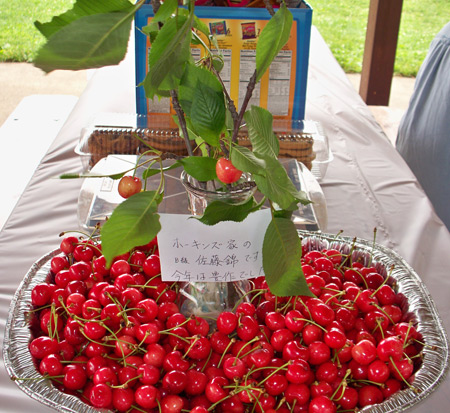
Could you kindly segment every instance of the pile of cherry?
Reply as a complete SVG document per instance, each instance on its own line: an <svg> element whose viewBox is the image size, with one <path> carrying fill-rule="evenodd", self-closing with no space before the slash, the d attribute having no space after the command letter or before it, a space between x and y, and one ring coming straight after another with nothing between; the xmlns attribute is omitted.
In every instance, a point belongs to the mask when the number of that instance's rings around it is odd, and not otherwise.
<svg viewBox="0 0 450 413"><path fill-rule="evenodd" d="M373 266L366 267L335 250L304 251L301 265L313 296L277 297L271 294L263 277L252 280L255 288L232 311L220 313L214 328L204 319L194 316L186 317L179 312L177 284L162 282L156 240L116 259L110 268L106 268L100 245L93 241L67 235L61 242L61 254L52 258L48 280L32 289L33 319L33 338L29 347L39 372L63 392L76 395L88 405L123 412L237 412L318 412L355 411L363 407L381 402L410 384L421 363L421 337L406 313L405 299L392 288Z"/></svg>

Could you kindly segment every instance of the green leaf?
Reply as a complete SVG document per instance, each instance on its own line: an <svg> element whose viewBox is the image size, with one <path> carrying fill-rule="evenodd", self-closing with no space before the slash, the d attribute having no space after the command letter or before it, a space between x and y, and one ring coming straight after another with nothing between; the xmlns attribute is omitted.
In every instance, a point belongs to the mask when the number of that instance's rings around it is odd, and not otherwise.
<svg viewBox="0 0 450 413"><path fill-rule="evenodd" d="M288 40L290 35L293 19L292 13L287 8L283 1L279 9L269 21L262 31L257 43L256 52L256 65L257 77L256 81L259 81L269 67L273 60L277 55Z"/></svg>
<svg viewBox="0 0 450 413"><path fill-rule="evenodd" d="M190 120L196 132L210 145L214 147L218 147L220 134L224 130L225 124L226 110L224 98L222 93L218 93L208 86L203 83L199 82L194 93L194 99L191 106Z"/></svg>
<svg viewBox="0 0 450 413"><path fill-rule="evenodd" d="M283 209L290 209L291 205L297 200L300 201L303 197L301 193L297 190L292 182L289 178L285 169L278 160L268 156L262 156L266 164L266 172L265 176L259 175L252 175L257 185L260 192L261 192L273 202L279 205Z"/></svg>
<svg viewBox="0 0 450 413"><path fill-rule="evenodd" d="M291 296L302 295L313 296L305 280L301 265L301 241L296 230L295 226L291 220L283 218L273 218L268 227L264 238L262 251L263 255L263 265L266 281L272 293L278 296Z"/></svg>
<svg viewBox="0 0 450 413"><path fill-rule="evenodd" d="M149 242L154 238L161 228L159 220L159 216L156 212L158 203L161 202L161 195L155 191L145 191L134 195L117 206L113 212L110 218L103 226L101 230L102 250L107 262L108 267L112 262L113 258L129 251L136 246L143 245Z"/></svg>
<svg viewBox="0 0 450 413"><path fill-rule="evenodd" d="M206 89L210 89L217 94L219 99L223 100L223 92L222 87L219 81L210 71L205 68L199 67L192 63L186 65L184 73L179 86L179 101L182 108L188 117L190 117L192 105L196 97L196 91L200 83L204 85Z"/></svg>
<svg viewBox="0 0 450 413"><path fill-rule="evenodd" d="M252 174L256 174L264 176L266 175L266 163L263 159L259 158L250 150L248 148L236 145L232 147L231 154L231 161L234 166L238 169Z"/></svg>
<svg viewBox="0 0 450 413"><path fill-rule="evenodd" d="M199 181L207 181L217 179L216 170L216 166L217 160L213 158L206 157L200 156L192 156L180 159L179 161L183 166L186 173Z"/></svg>
<svg viewBox="0 0 450 413"><path fill-rule="evenodd" d="M50 36L47 43L39 50L33 64L48 73L56 69L71 70L76 70L100 67L117 64L124 58L127 48L134 12L121 12L97 14L80 18L65 26Z"/></svg>
<svg viewBox="0 0 450 413"><path fill-rule="evenodd" d="M211 36L210 35L209 26L196 16L194 18L194 28L198 31L202 33L207 37Z"/></svg>
<svg viewBox="0 0 450 413"><path fill-rule="evenodd" d="M184 16L178 15L171 18L164 24L152 45L149 55L149 70L145 78L143 83L146 95L148 98L152 99L159 89L169 90L176 89L183 74L185 65L191 58L190 42L193 14L190 14L188 18Z"/></svg>
<svg viewBox="0 0 450 413"><path fill-rule="evenodd" d="M249 213L253 212L253 204L254 206L253 197L245 203L238 205L234 204L230 204L220 201L215 201L208 205L202 217L198 218L194 217L203 223L207 225L214 225L220 222L227 221L241 222L247 217Z"/></svg>
<svg viewBox="0 0 450 413"><path fill-rule="evenodd" d="M48 39L52 35L61 29L79 18L97 14L125 11L129 11L135 8L133 6L128 0L109 0L105 2L104 0L77 0L73 6L73 8L58 16L54 16L50 22L44 23L37 21L34 22L35 27Z"/></svg>
<svg viewBox="0 0 450 413"><path fill-rule="evenodd" d="M273 132L272 123L273 125L273 117L271 113L265 109L253 105L250 110L245 113L244 118L246 122L249 134L249 138L252 144L252 148L253 152L259 155L267 155L277 159L279 151L279 142L276 136Z"/></svg>
<svg viewBox="0 0 450 413"><path fill-rule="evenodd" d="M150 23L142 28L142 32L150 37L151 44L154 41L160 29L166 20L170 18L177 9L178 5L178 0L165 0L160 6L157 12L151 20Z"/></svg>

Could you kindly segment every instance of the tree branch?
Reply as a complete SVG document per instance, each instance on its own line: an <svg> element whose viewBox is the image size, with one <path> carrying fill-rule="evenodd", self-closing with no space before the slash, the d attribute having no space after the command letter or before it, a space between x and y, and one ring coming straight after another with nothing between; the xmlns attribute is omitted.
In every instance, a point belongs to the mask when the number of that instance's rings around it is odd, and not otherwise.
<svg viewBox="0 0 450 413"><path fill-rule="evenodd" d="M183 136L189 156L193 156L193 153L192 148L190 142L183 110L182 109L179 103L179 102L176 90L171 90L170 93L172 100L173 107L177 115L179 121L179 125L182 132Z"/></svg>
<svg viewBox="0 0 450 413"><path fill-rule="evenodd" d="M234 128L232 138L232 143L238 143L238 134L242 121L244 115L249 102L252 96L254 89L256 85L256 78L257 74L256 70L255 70L247 86L246 94L243 101L238 117L234 124Z"/></svg>

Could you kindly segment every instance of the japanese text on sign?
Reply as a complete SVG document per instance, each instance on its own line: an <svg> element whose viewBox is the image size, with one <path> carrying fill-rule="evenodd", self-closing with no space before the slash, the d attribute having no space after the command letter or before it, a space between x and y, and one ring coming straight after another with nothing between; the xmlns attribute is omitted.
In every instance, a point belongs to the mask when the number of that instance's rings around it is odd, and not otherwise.
<svg viewBox="0 0 450 413"><path fill-rule="evenodd" d="M270 221L271 217L269 209L250 214L243 222L222 222L213 226L207 226L188 215L168 214L161 214L160 220L162 228L158 236L158 242L161 264L162 277L163 281L193 282L229 282L252 278L262 275L262 247L265 231Z"/></svg>

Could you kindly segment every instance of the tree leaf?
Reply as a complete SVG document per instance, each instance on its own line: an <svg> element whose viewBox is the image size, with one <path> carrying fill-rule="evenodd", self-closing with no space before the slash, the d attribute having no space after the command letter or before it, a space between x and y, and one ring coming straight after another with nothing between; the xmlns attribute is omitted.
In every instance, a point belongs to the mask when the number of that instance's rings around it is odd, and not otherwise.
<svg viewBox="0 0 450 413"><path fill-rule="evenodd" d="M191 13L188 17L177 15L172 17L164 24L152 45L149 55L149 70L143 82L146 97L152 99L160 88L166 90L177 89L180 80L184 71L185 65L191 58L190 42L193 14Z"/></svg>
<svg viewBox="0 0 450 413"><path fill-rule="evenodd" d="M293 19L292 13L287 8L283 1L279 9L269 21L262 31L257 43L256 52L256 66L257 76L256 81L259 81L271 64L274 59L288 40L290 35Z"/></svg>
<svg viewBox="0 0 450 413"><path fill-rule="evenodd" d="M216 166L217 160L213 158L200 156L193 156L180 159L179 161L183 166L186 173L199 181L207 181L217 179L216 170Z"/></svg>
<svg viewBox="0 0 450 413"><path fill-rule="evenodd" d="M210 34L209 28L207 24L205 23L200 19L196 16L194 16L194 28L198 31L202 33L208 38L209 38Z"/></svg>
<svg viewBox="0 0 450 413"><path fill-rule="evenodd" d="M253 212L253 204L254 206L253 197L245 203L238 205L234 204L230 204L220 201L215 201L209 204L206 209L202 217L198 218L194 217L206 225L214 225L220 222L227 221L241 222L247 217L249 213Z"/></svg>
<svg viewBox="0 0 450 413"><path fill-rule="evenodd" d="M263 265L266 281L272 293L278 296L289 296L302 295L313 296L305 280L301 265L301 241L296 230L295 226L291 220L284 218L273 218L266 231L263 243Z"/></svg>
<svg viewBox="0 0 450 413"><path fill-rule="evenodd" d="M148 25L143 27L142 32L147 35L150 39L150 43L153 43L157 36L161 28L165 21L171 17L173 13L177 10L178 4L178 0L167 0L161 3L157 12Z"/></svg>
<svg viewBox="0 0 450 413"><path fill-rule="evenodd" d="M194 93L194 99L191 106L190 119L195 131L210 145L214 147L218 147L220 134L224 129L225 125L226 109L223 94L216 91L203 82L198 82L197 86Z"/></svg>
<svg viewBox="0 0 450 413"><path fill-rule="evenodd" d="M186 65L184 73L180 83L178 95L180 104L183 110L189 118L191 115L191 110L192 104L195 99L195 96L198 85L200 83L216 92L221 98L223 101L223 92L222 87L219 81L210 71L205 68L199 67L191 62Z"/></svg>
<svg viewBox="0 0 450 413"><path fill-rule="evenodd" d="M261 192L273 202L277 204L283 209L289 209L294 201L300 201L303 197L301 193L297 190L292 182L289 178L285 169L278 160L268 156L260 156L266 162L266 167L265 176L259 175L252 175L258 187L258 190Z"/></svg>
<svg viewBox="0 0 450 413"><path fill-rule="evenodd" d="M97 14L80 18L72 22L50 36L47 43L39 50L33 64L48 73L56 69L71 70L76 70L100 67L117 64L124 58L127 48L134 12L121 12Z"/></svg>
<svg viewBox="0 0 450 413"><path fill-rule="evenodd" d="M252 144L252 148L253 152L259 155L267 155L277 159L279 151L279 142L276 136L273 132L272 123L273 125L273 117L271 113L265 109L253 105L250 110L245 113L244 118L248 127L249 137Z"/></svg>
<svg viewBox="0 0 450 413"><path fill-rule="evenodd" d="M51 35L55 33L72 22L82 17L98 14L133 10L134 6L127 0L109 0L106 2L103 0L77 0L73 6L74 7L58 16L54 16L50 22L42 23L38 21L34 22L35 27L48 39Z"/></svg>
<svg viewBox="0 0 450 413"><path fill-rule="evenodd" d="M259 158L250 150L248 148L236 145L232 147L231 154L231 161L234 166L238 169L252 174L256 174L264 176L266 175L266 163L263 159Z"/></svg>
<svg viewBox="0 0 450 413"><path fill-rule="evenodd" d="M103 226L101 230L102 251L109 266L115 256L125 253L137 246L146 244L152 240L157 234L161 228L159 220L159 216L156 212L158 203L161 202L161 195L155 191L145 191L134 195L127 199L116 207L108 221Z"/></svg>

